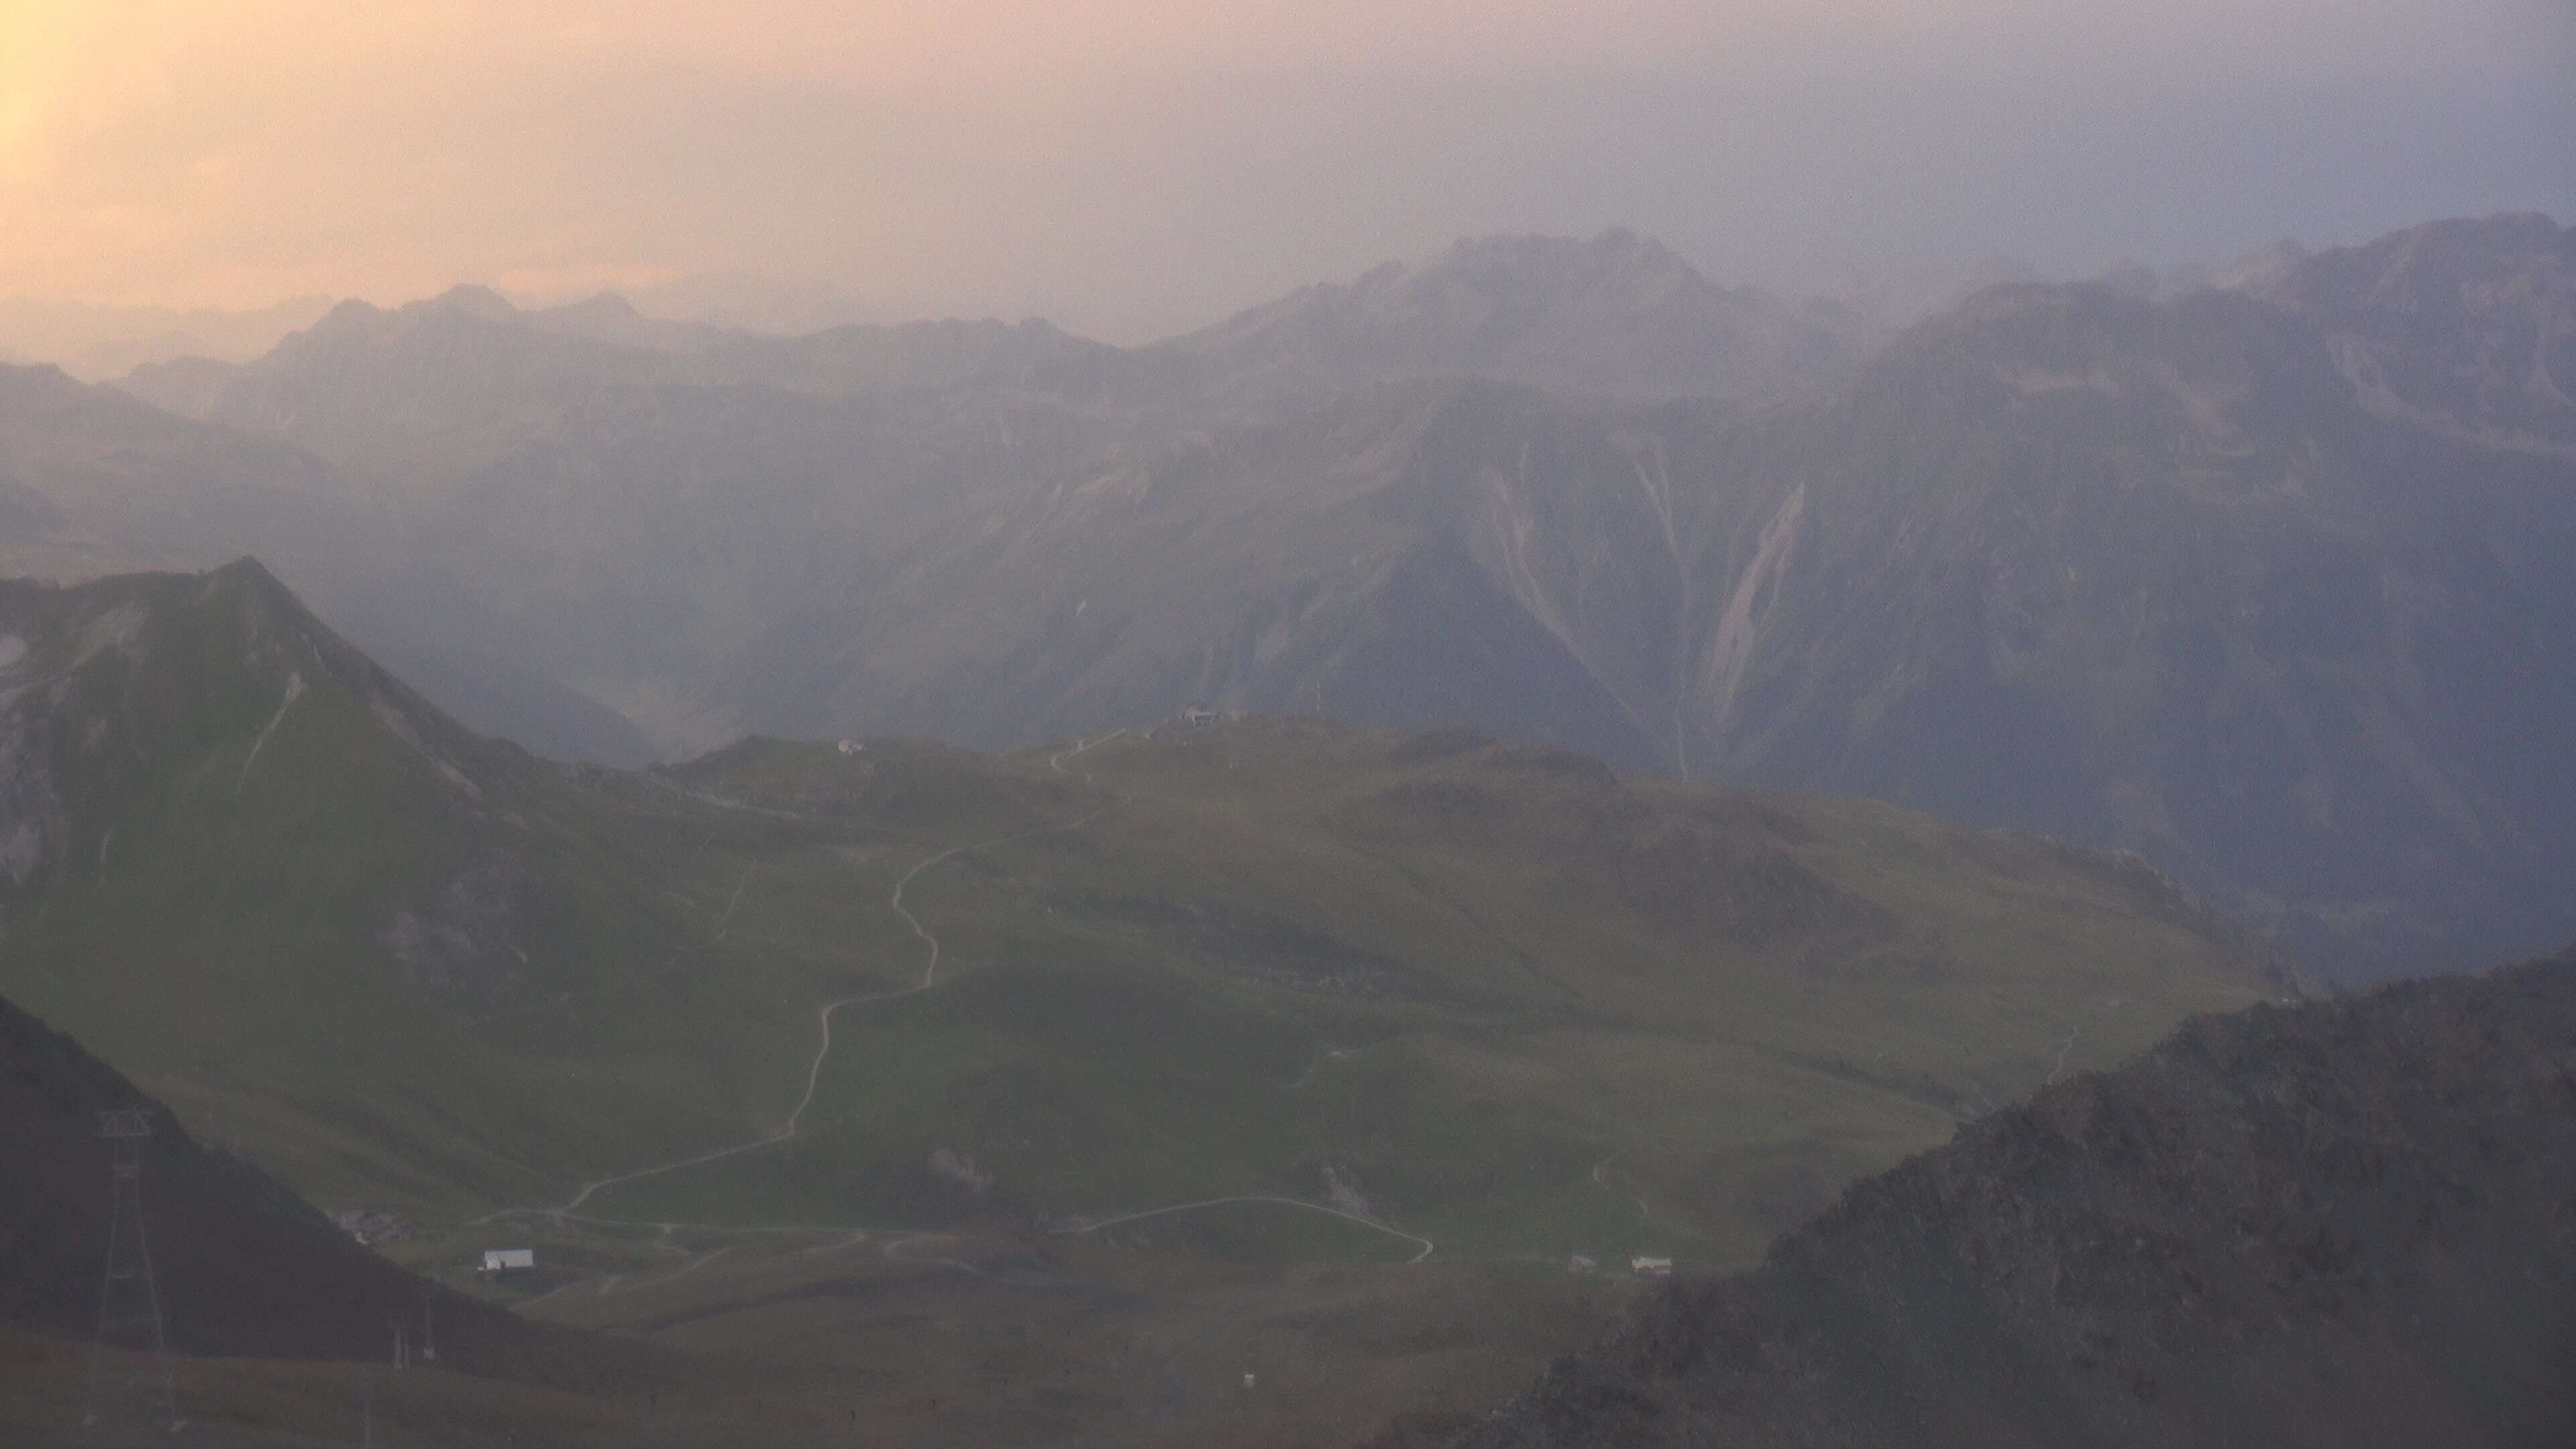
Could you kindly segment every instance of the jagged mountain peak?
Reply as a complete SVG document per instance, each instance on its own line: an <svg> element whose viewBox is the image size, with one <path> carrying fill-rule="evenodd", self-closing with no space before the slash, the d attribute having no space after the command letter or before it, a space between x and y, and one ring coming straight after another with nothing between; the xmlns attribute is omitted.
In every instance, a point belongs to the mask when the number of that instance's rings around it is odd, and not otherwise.
<svg viewBox="0 0 2576 1449"><path fill-rule="evenodd" d="M1552 234L1498 234L1461 238L1426 263L1384 262L1347 283L1320 283L1302 287L1182 341L1203 342L1321 309L1353 312L1439 309L1444 294L1475 293L1520 313L1543 311L1572 297L1595 301L1628 289L1688 288L1714 296L1755 296L1718 287L1661 242L1622 228L1610 228L1588 239Z"/></svg>
<svg viewBox="0 0 2576 1449"><path fill-rule="evenodd" d="M2158 293L2133 275L2067 283L2008 283L1981 290L1947 312L1918 324L1861 369L1854 387L1865 394L1911 393L1922 404L1921 384L1935 378L1945 390L1981 382L2029 403L2077 388L2137 400L2160 397L2194 435L2233 435L2240 425L2232 415L2257 398L2268 406L2312 416L2341 407L2345 392L2327 348L2281 309L2243 291L2205 287Z"/></svg>
<svg viewBox="0 0 2576 1449"><path fill-rule="evenodd" d="M2241 256L2214 274L2209 281L2213 287L2231 290L2259 290L2275 284L2292 269L2305 262L2313 253L2294 238L2285 237Z"/></svg>
<svg viewBox="0 0 2576 1449"><path fill-rule="evenodd" d="M577 316L607 319L634 319L643 316L630 300L621 293L604 290L586 298L543 310L556 316Z"/></svg>
<svg viewBox="0 0 2576 1449"><path fill-rule="evenodd" d="M340 637L257 559L246 557L200 574L125 575L67 587L0 580L0 637L9 641L0 694L0 895L106 865L108 839L138 801L182 791L245 795L262 763L276 780L354 769L412 776L429 792L481 810L524 756L472 734ZM327 761L302 757L301 730L279 731L299 711L334 720Z"/></svg>
<svg viewBox="0 0 2576 1449"><path fill-rule="evenodd" d="M372 330L392 313L362 298L348 298L337 303L310 327L297 332L291 332L279 343L282 348L298 338L350 335Z"/></svg>
<svg viewBox="0 0 2576 1449"><path fill-rule="evenodd" d="M520 309L494 289L480 284L460 283L433 298L410 304L404 310L447 309L464 312L490 320L507 320L520 316Z"/></svg>
<svg viewBox="0 0 2576 1449"><path fill-rule="evenodd" d="M1424 265L1387 263L1347 283L1307 286L1167 345L1201 360L1235 387L1307 395L1410 376L1473 375L1544 386L1584 397L1637 402L1689 396L1761 398L1798 391L1840 377L1856 353L1855 341L1804 309L1756 290L1720 288L1659 242L1618 227L1586 239L1527 234L1464 238Z"/></svg>
<svg viewBox="0 0 2576 1449"><path fill-rule="evenodd" d="M1528 283L1600 283L1606 281L1676 281L1724 291L1658 239L1621 227L1610 227L1588 238L1548 234L1499 234L1458 239L1434 262L1409 272L1415 276L1452 272L1511 278Z"/></svg>
<svg viewBox="0 0 2576 1449"><path fill-rule="evenodd" d="M2247 292L2302 317L2324 333L2358 396L2375 412L2516 451L2576 458L2576 231L2539 212L2432 221L2359 245L2322 251L2249 282Z"/></svg>

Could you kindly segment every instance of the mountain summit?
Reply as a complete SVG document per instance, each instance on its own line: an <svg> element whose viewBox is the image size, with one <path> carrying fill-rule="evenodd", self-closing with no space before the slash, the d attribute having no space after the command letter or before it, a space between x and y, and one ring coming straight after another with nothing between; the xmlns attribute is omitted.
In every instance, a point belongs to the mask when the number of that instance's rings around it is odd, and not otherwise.
<svg viewBox="0 0 2576 1449"><path fill-rule="evenodd" d="M2387 416L2423 423L2495 446L2576 458L2576 230L2538 213L2510 213L2480 220L2446 220L2415 227L2361 246L2333 249L2254 276L2246 289L2313 321L2328 336L2336 362L2366 406Z"/></svg>
<svg viewBox="0 0 2576 1449"><path fill-rule="evenodd" d="M1389 263L1348 284L1307 287L1168 345L1217 367L1235 388L1314 394L1404 377L1473 376L1513 381L1606 401L1648 402L1677 397L1771 398L1835 379L1848 370L1856 351L1837 311L1797 306L1755 289L1720 288L1655 240L1616 228L1585 241L1537 235L1461 240L1439 258L1418 268Z"/></svg>

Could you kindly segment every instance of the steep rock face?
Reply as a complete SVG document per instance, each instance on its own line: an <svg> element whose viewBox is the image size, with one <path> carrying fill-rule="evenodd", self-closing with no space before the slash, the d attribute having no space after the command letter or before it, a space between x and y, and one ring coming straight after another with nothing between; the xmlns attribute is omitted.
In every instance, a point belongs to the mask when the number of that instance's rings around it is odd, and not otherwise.
<svg viewBox="0 0 2576 1449"><path fill-rule="evenodd" d="M1700 594L1748 612L1700 619L1676 708L1697 769L1797 788L1861 791L1956 815L2138 850L2334 957L2361 953L2372 967L2527 951L2576 925L2559 884L2576 865L2576 763L2552 742L2576 727L2576 695L2562 673L2533 665L2576 652L2576 463L2386 416L2358 397L2313 326L2253 299L2207 291L2158 305L2093 288L2005 290L1916 332L1829 405L1733 430L1692 469L1710 494L1751 498L1764 535L1721 534L1727 566Z"/></svg>
<svg viewBox="0 0 2576 1449"><path fill-rule="evenodd" d="M2407 984L2364 997L2199 1020L2133 1065L2045 1089L2028 1104L1965 1128L1951 1145L1854 1187L1826 1215L1782 1240L1756 1272L1663 1293L1616 1339L1571 1359L1465 1442L1476 1449L1592 1445L2382 1445L2541 1446L2576 1434L2576 1066L2576 952L2481 978Z"/></svg>
<svg viewBox="0 0 2576 1449"><path fill-rule="evenodd" d="M1166 714L1193 697L1264 713L1314 713L1418 728L1467 721L1513 736L1569 741L1622 764L1652 764L1654 753L1610 680L1576 654L1560 622L1529 611L1479 558L1496 546L1458 526L1464 467L1511 444L1485 422L1539 401L1519 390L1425 383L1349 400L1290 423L1253 425L1120 445L1090 466L1034 484L996 479L980 511L935 522L897 553L848 569L841 597L788 618L735 651L718 683L723 697L754 728L785 733L914 731L986 746L1106 729Z"/></svg>
<svg viewBox="0 0 2576 1449"><path fill-rule="evenodd" d="M2366 405L2385 414L2422 422L2502 447L2576 457L2576 231L2539 214L2509 214L2486 219L2435 222L2355 247L2330 251L2249 279L2247 290L2310 319L2327 334L2337 363Z"/></svg>

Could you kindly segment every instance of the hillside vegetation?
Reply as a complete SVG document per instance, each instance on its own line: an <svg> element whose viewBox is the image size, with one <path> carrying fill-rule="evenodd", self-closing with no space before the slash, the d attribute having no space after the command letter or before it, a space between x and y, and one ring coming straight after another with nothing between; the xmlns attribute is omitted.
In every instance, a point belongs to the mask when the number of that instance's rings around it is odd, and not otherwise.
<svg viewBox="0 0 2576 1449"><path fill-rule="evenodd" d="M74 1032L209 1138L273 1168L325 1204L381 1204L451 1227L499 1209L576 1208L576 1217L746 1225L975 1223L1270 1259L1539 1258L1661 1247L1702 1260L1742 1259L1846 1181L1932 1144L2021 1090L2143 1046L2184 1016L2295 989L2144 865L1862 803L1731 793L1622 778L1590 759L1457 733L1408 735L1273 718L1127 732L1001 758L888 739L843 747L755 740L684 767L636 774L556 765L465 731L327 630L254 563L214 571L0 591L0 990Z"/></svg>

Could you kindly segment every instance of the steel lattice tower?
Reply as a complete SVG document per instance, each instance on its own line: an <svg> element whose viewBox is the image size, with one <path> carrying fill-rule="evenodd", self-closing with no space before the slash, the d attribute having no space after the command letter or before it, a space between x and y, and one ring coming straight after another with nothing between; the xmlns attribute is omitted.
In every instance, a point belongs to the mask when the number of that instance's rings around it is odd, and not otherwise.
<svg viewBox="0 0 2576 1449"><path fill-rule="evenodd" d="M112 1443L151 1434L166 1435L180 1426L163 1320L142 1213L141 1173L144 1145L153 1134L149 1107L99 1113L102 1136L113 1148L111 1223L97 1337L94 1347L82 1433L84 1443Z"/></svg>

